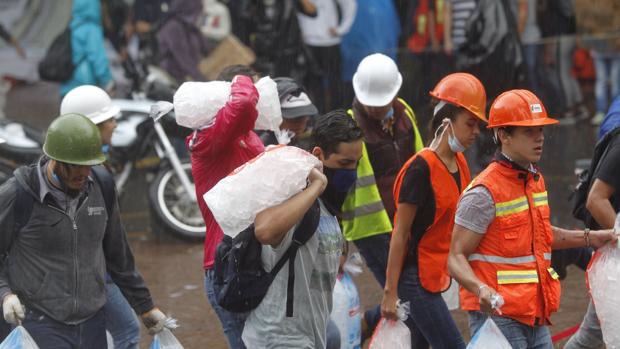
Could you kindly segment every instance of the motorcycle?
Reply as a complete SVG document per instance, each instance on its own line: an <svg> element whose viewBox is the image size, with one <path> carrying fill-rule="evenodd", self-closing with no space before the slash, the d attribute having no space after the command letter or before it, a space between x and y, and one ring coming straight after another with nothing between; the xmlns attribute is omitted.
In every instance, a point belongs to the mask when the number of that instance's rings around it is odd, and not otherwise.
<svg viewBox="0 0 620 349"><path fill-rule="evenodd" d="M119 193L123 193L128 179L135 169L147 170L154 174L154 179L150 182L148 190L152 231L157 233L166 232L187 240L199 240L203 238L206 230L205 224L198 206L191 171L191 164L187 158L182 138L184 131L177 126L171 109L171 103L161 102L155 103L151 101L120 100L114 99L113 103L121 108L122 114L117 120L118 125L112 137L108 163L112 166L116 173L115 179Z"/></svg>

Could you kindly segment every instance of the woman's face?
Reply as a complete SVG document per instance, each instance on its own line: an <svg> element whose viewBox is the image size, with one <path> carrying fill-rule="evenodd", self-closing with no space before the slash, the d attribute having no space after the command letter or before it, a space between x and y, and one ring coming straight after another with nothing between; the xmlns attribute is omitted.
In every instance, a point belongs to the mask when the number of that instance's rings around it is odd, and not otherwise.
<svg viewBox="0 0 620 349"><path fill-rule="evenodd" d="M456 116L452 122L453 128L453 134L466 149L473 144L480 133L480 120L472 113L463 109L458 112Z"/></svg>
<svg viewBox="0 0 620 349"><path fill-rule="evenodd" d="M101 136L103 146L104 145L110 145L111 143L112 134L117 126L116 120L115 118L111 118L97 125L99 129Z"/></svg>

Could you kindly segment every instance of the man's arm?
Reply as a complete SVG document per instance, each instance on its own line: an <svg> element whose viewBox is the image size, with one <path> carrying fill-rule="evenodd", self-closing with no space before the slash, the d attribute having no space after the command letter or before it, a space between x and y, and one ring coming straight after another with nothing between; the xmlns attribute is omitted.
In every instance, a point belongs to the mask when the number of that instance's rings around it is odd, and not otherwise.
<svg viewBox="0 0 620 349"><path fill-rule="evenodd" d="M468 257L474 252L480 243L484 235L475 232L459 225L455 224L452 236L451 246L448 258L448 269L451 276L461 285L470 292L478 296L480 300L480 306L482 311L488 313L492 313L493 309L491 300L493 295L497 293L494 289L482 282L475 274L468 261Z"/></svg>
<svg viewBox="0 0 620 349"><path fill-rule="evenodd" d="M298 223L325 189L327 182L326 176L316 169L312 169L308 177L310 184L306 189L280 204L266 209L258 213L255 219L255 235L260 244L278 246L288 231L289 231Z"/></svg>
<svg viewBox="0 0 620 349"><path fill-rule="evenodd" d="M199 131L197 138L197 142L191 147L192 154L199 156L209 156L214 152L225 151L227 146L233 141L239 137L251 131L254 127L258 114L256 107L259 98L259 94L254 85L252 79L246 76L238 76L233 79L231 87L231 97L224 107L219 110L215 118L215 124L209 128Z"/></svg>
<svg viewBox="0 0 620 349"><path fill-rule="evenodd" d="M0 186L0 302L7 295L11 293L10 287L6 273L6 266L5 262L13 239L14 229L14 210L13 208L17 192L15 186L18 185L14 178Z"/></svg>
<svg viewBox="0 0 620 349"><path fill-rule="evenodd" d="M615 192L615 188L604 181L596 178L589 192L586 204L586 208L601 227L605 229L610 229L614 227L616 217L616 213L610 201L610 199Z"/></svg>
<svg viewBox="0 0 620 349"><path fill-rule="evenodd" d="M617 241L618 237L613 229L593 231L579 230L568 230L556 227L552 227L553 233L553 238L552 249L564 249L578 247L587 247L591 246L597 248L602 246L609 242L615 243Z"/></svg>
<svg viewBox="0 0 620 349"><path fill-rule="evenodd" d="M112 212L108 212L108 220L103 243L103 247L106 263L106 268L112 279L122 292L125 297L134 310L139 314L144 314L154 309L154 305L149 291L144 282L143 278L136 268L133 254L128 241L125 229L121 221L118 203L114 194L115 200Z"/></svg>
<svg viewBox="0 0 620 349"><path fill-rule="evenodd" d="M338 27L333 29L332 35L342 36L348 33L355 19L357 8L357 4L356 0L338 0L339 5L342 10L342 19Z"/></svg>

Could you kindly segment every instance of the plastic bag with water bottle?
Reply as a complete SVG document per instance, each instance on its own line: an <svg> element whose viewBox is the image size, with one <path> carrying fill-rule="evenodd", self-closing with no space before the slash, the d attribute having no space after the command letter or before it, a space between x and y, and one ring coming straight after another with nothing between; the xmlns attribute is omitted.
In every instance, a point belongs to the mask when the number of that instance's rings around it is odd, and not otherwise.
<svg viewBox="0 0 620 349"><path fill-rule="evenodd" d="M17 326L5 339L0 345L0 349L40 349L36 343L23 326Z"/></svg>
<svg viewBox="0 0 620 349"><path fill-rule="evenodd" d="M587 270L587 279L591 295L601 327L603 338L607 348L612 349L620 349L620 312L617 311L620 309L620 279L620 245L607 244L597 250ZM620 232L620 215L618 215L615 224L616 233Z"/></svg>
<svg viewBox="0 0 620 349"><path fill-rule="evenodd" d="M331 318L336 325L340 333L341 344L340 349L357 349L361 348L361 311L359 295L357 288L349 274L346 271L338 276L333 292L333 306L331 314Z"/></svg>

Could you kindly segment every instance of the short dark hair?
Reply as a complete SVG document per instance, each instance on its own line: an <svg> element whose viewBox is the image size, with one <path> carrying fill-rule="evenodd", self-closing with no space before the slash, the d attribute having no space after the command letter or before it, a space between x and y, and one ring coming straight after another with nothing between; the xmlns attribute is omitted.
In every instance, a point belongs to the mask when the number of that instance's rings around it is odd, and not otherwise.
<svg viewBox="0 0 620 349"><path fill-rule="evenodd" d="M497 130L499 133L499 130L503 129L507 134L512 135L514 131L517 128L514 126L503 126L505 127L501 127ZM502 145L500 140L498 136L497 138L495 135L495 130L493 133L493 138L494 142L500 150L502 149Z"/></svg>
<svg viewBox="0 0 620 349"><path fill-rule="evenodd" d="M352 117L348 115L346 111L342 110L334 110L316 118L312 134L312 139L315 145L321 148L325 157L338 152L339 143L350 143L359 140L363 138L363 132Z"/></svg>
<svg viewBox="0 0 620 349"><path fill-rule="evenodd" d="M247 77L254 78L258 73L250 67L246 65L232 65L223 69L219 74L216 79L220 81L231 81L235 76L240 75L249 76Z"/></svg>

